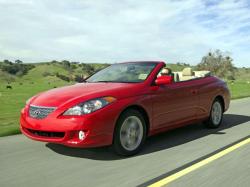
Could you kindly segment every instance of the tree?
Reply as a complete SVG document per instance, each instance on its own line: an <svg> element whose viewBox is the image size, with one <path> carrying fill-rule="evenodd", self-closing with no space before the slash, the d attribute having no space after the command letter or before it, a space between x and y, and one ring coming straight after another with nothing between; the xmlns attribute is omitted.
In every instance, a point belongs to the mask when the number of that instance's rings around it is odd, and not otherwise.
<svg viewBox="0 0 250 187"><path fill-rule="evenodd" d="M31 69L35 67L34 65L28 64L17 63L13 63L7 60L5 60L3 65L1 65L0 69L3 71L7 72L13 75L21 76L25 74Z"/></svg>
<svg viewBox="0 0 250 187"><path fill-rule="evenodd" d="M69 61L65 60L63 60L62 63L65 68L70 68L71 65Z"/></svg>
<svg viewBox="0 0 250 187"><path fill-rule="evenodd" d="M51 63L54 64L59 62L55 60L52 60Z"/></svg>
<svg viewBox="0 0 250 187"><path fill-rule="evenodd" d="M235 68L233 65L233 59L227 54L217 49L218 50L212 51L211 51L206 55L202 58L201 63L198 64L197 67L198 70L206 70L210 71L215 75L221 78L223 78L228 79L226 78L234 79L235 73Z"/></svg>
<svg viewBox="0 0 250 187"><path fill-rule="evenodd" d="M7 64L11 65L14 64L10 61L6 59L3 61L6 65Z"/></svg>
<svg viewBox="0 0 250 187"><path fill-rule="evenodd" d="M20 64L24 63L22 61L18 59L19 60L15 60L15 63Z"/></svg>
<svg viewBox="0 0 250 187"><path fill-rule="evenodd" d="M82 62L82 67L84 68L82 68L85 73L86 71L86 73L88 76L94 74L95 72L95 71L94 67L89 64L83 63Z"/></svg>

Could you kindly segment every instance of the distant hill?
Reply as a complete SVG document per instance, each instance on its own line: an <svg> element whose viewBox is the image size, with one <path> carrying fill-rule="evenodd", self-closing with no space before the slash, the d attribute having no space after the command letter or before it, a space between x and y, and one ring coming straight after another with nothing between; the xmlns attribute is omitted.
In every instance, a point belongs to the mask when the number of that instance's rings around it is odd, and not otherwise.
<svg viewBox="0 0 250 187"><path fill-rule="evenodd" d="M88 63L79 63L66 61L56 62L58 61L46 62L34 63L30 64L26 63L19 63L19 64L8 62L0 62L0 82L8 84L8 83L12 83L16 82L18 83L27 82L46 83L56 85L62 85L67 83L80 82L85 78L89 76L99 70L105 68L110 64ZM235 80L250 80L250 68L236 68L235 75ZM171 68L174 71L182 71L186 67L191 65L183 63L178 63L176 64L167 64L167 67ZM196 66L192 66L192 68L196 69Z"/></svg>
<svg viewBox="0 0 250 187"><path fill-rule="evenodd" d="M9 64L9 63L0 62L0 81L8 83L15 82L37 82L35 83L48 82L54 83L63 82L79 82L79 79L87 77L99 70L105 68L110 64L87 63L74 63L66 61L60 62L45 62L28 64L24 63L20 64L17 68L22 69L22 66L31 65L33 66L28 71L24 73L20 73L16 68L16 63ZM182 64L167 64L167 67L169 67L175 71L181 71L188 64ZM8 66L8 68L5 67Z"/></svg>
<svg viewBox="0 0 250 187"><path fill-rule="evenodd" d="M108 64L98 64L94 63L90 64L78 63L71 63L67 61L61 62L45 62L28 64L24 63L20 64L0 62L0 82L10 83L17 82L38 82L36 83L45 82L78 82L79 78L83 78L88 76L101 69L108 66ZM27 66L33 66L30 68L28 68L27 73L25 69Z"/></svg>

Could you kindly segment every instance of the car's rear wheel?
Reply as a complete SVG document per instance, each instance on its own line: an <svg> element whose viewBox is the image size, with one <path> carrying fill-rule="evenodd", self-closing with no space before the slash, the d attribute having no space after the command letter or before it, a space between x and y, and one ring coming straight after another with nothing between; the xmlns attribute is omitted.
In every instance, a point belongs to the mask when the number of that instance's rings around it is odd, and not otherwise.
<svg viewBox="0 0 250 187"><path fill-rule="evenodd" d="M217 128L221 125L223 117L223 106L222 102L218 99L215 99L215 100L212 105L210 113L210 115L207 121L205 121L206 126L209 128Z"/></svg>
<svg viewBox="0 0 250 187"><path fill-rule="evenodd" d="M135 154L141 149L145 141L146 135L146 125L144 117L139 111L132 109L130 109L122 113L116 125L114 137L113 147L116 153L120 154L118 155L129 156Z"/></svg>

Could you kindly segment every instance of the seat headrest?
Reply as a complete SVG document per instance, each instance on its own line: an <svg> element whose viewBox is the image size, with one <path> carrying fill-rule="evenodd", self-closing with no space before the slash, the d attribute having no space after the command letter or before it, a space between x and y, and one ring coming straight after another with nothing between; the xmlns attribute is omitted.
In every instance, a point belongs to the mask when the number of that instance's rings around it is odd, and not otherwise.
<svg viewBox="0 0 250 187"><path fill-rule="evenodd" d="M193 68L187 67L189 68L184 68L182 72L182 76L193 76L194 74L193 70L191 69Z"/></svg>

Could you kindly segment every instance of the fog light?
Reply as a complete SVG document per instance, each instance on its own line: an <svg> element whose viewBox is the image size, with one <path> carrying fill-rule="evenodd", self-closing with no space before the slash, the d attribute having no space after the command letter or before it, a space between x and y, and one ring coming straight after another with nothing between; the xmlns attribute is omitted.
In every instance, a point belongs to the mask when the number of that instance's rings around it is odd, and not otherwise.
<svg viewBox="0 0 250 187"><path fill-rule="evenodd" d="M83 140L85 138L85 134L84 131L79 131L79 135L78 136L80 140Z"/></svg>

